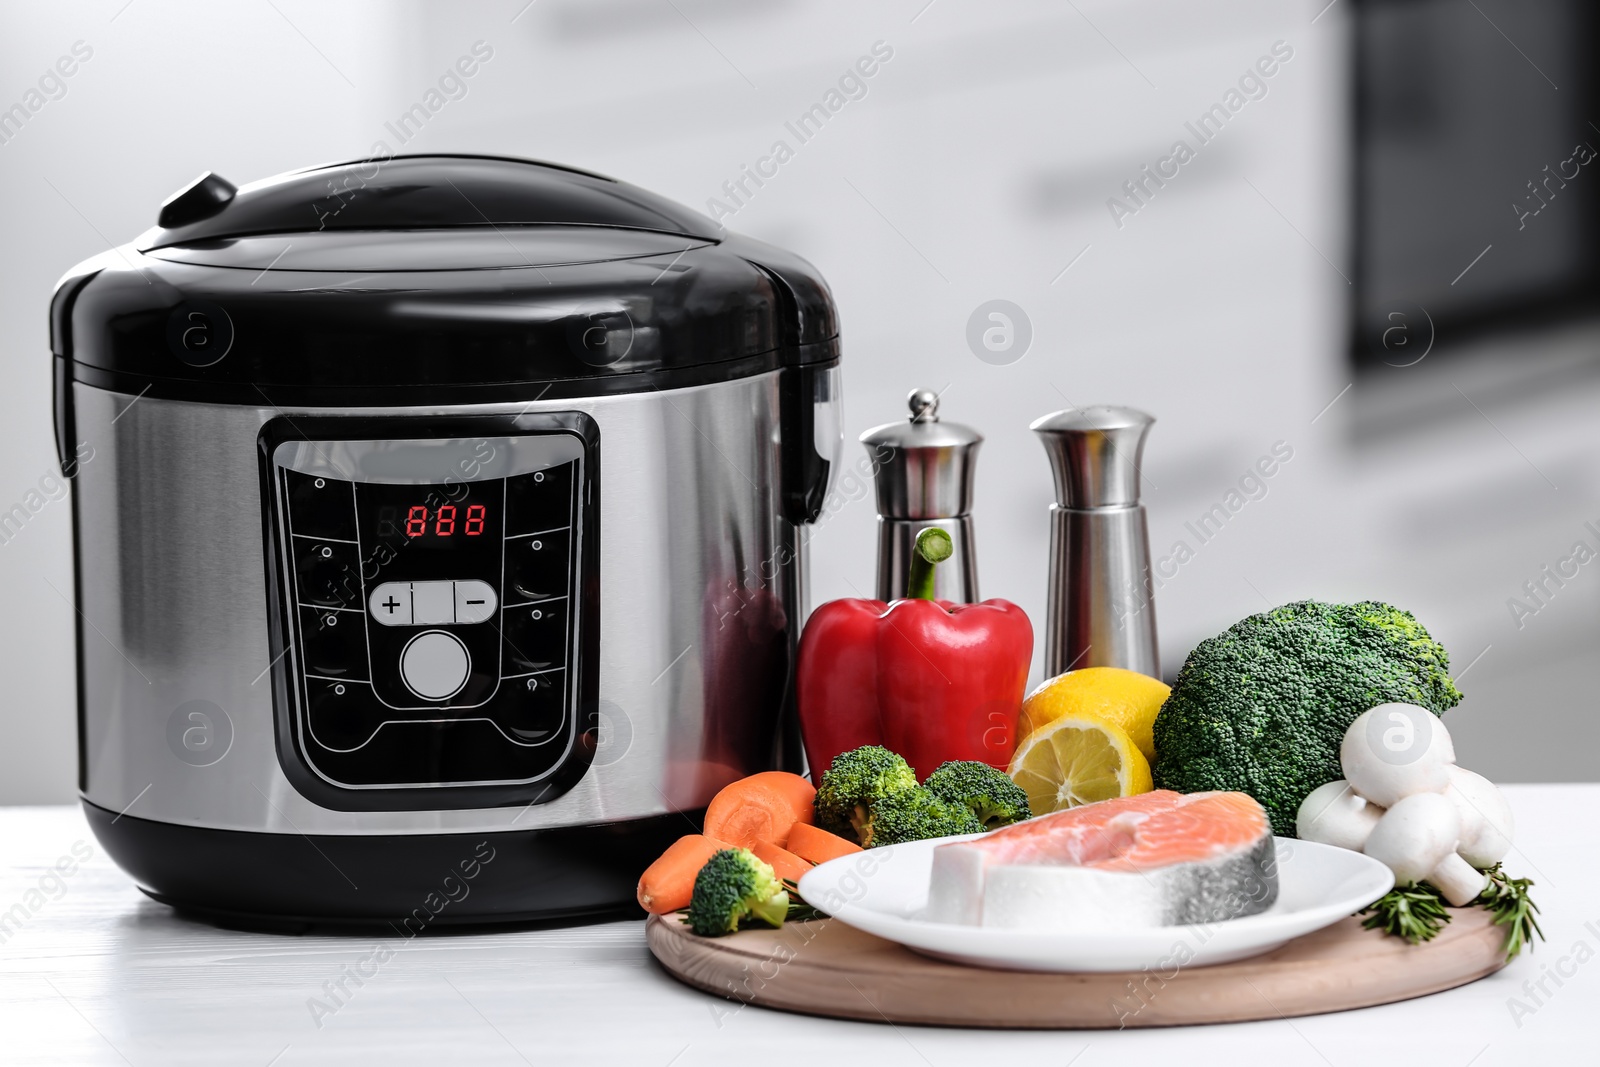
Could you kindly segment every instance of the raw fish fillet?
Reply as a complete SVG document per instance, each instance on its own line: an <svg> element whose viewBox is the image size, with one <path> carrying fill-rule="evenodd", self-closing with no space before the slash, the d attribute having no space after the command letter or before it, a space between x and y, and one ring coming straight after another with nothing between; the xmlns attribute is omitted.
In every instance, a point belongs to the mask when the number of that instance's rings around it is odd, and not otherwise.
<svg viewBox="0 0 1600 1067"><path fill-rule="evenodd" d="M1179 793L1162 790L1090 804L1035 818L970 840L935 848L927 916L932 921L996 927L1090 931L1205 923L1251 915L1267 909L1277 898L1278 882L1273 839L1266 813L1252 797L1240 792Z"/></svg>

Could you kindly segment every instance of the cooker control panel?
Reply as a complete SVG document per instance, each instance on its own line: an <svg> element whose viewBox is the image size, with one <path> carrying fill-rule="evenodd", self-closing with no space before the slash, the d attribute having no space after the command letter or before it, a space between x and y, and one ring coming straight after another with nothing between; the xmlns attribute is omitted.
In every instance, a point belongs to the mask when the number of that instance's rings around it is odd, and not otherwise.
<svg viewBox="0 0 1600 1067"><path fill-rule="evenodd" d="M594 574L594 441L563 426L552 431L478 436L279 437L269 453L283 627L281 647L280 753L297 786L325 805L362 809L487 806L548 799L563 767L593 750L592 717L584 715L592 645L595 604L584 602ZM375 419L358 419L343 432L371 432Z"/></svg>

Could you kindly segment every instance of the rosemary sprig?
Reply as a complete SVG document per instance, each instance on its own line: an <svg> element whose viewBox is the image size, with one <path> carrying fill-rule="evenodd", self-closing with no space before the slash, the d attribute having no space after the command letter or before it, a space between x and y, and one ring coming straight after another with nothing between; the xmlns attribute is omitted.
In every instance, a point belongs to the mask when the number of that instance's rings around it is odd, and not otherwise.
<svg viewBox="0 0 1600 1067"><path fill-rule="evenodd" d="M797 885L794 881L784 879L783 883L789 895L790 903L786 918L788 922L830 918L827 914L807 903L799 896Z"/></svg>
<svg viewBox="0 0 1600 1067"><path fill-rule="evenodd" d="M1371 913L1361 926L1367 929L1380 929L1388 935L1400 937L1413 945L1433 939L1452 918L1437 890L1425 881L1412 886L1395 888L1362 910L1361 914Z"/></svg>
<svg viewBox="0 0 1600 1067"><path fill-rule="evenodd" d="M1503 871L1499 863L1485 871L1489 878L1488 886L1472 904L1484 907L1493 914L1493 924L1508 927L1504 951L1508 960L1517 956L1525 945L1532 951L1534 934L1542 941L1544 936L1537 922L1538 906L1531 900L1528 890L1534 884L1530 878L1509 878Z"/></svg>
<svg viewBox="0 0 1600 1067"><path fill-rule="evenodd" d="M1420 882L1413 886L1394 889L1360 912L1368 915L1361 926L1402 938L1412 945L1434 938L1452 918L1437 888L1426 882ZM1497 864L1485 871L1489 880L1483 892L1468 907L1482 907L1491 912L1493 925L1507 927L1504 949L1508 960L1517 956L1525 946L1531 951L1534 936L1545 939L1536 917L1539 910L1527 891L1535 883L1525 878L1510 879Z"/></svg>

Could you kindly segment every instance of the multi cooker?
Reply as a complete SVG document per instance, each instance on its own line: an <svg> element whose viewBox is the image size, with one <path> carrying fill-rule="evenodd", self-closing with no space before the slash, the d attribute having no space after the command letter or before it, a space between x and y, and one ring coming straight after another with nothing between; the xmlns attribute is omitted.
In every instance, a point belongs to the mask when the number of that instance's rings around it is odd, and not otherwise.
<svg viewBox="0 0 1600 1067"><path fill-rule="evenodd" d="M793 649L805 608L805 525L817 517L838 451L838 319L827 286L810 264L643 190L591 173L517 159L418 155L311 168L239 187L209 173L164 203L155 229L72 270L57 287L51 310L58 452L74 485L79 773L83 810L104 848L155 899L218 921L276 925L343 921L419 925L523 920L605 910L629 901L642 866L697 821L713 792L735 777L800 759L789 696Z"/></svg>

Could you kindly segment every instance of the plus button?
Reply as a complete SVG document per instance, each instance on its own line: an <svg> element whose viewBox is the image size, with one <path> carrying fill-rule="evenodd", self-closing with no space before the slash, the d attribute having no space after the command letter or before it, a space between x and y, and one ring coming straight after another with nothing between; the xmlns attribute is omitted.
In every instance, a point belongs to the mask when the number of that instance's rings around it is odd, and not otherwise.
<svg viewBox="0 0 1600 1067"><path fill-rule="evenodd" d="M367 594L367 607L371 617L381 626L408 626L414 623L414 585L424 585L428 583L394 582L383 582Z"/></svg>

